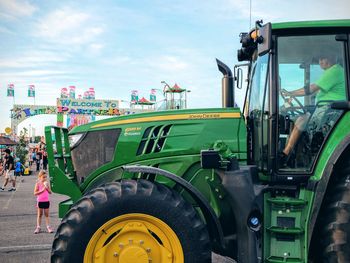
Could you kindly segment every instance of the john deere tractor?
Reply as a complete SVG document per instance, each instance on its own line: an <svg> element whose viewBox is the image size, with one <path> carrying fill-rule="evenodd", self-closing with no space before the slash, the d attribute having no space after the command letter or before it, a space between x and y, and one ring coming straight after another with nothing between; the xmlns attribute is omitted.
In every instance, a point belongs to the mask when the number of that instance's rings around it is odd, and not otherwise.
<svg viewBox="0 0 350 263"><path fill-rule="evenodd" d="M52 262L66 262L175 263L210 262L212 252L235 259L238 263L267 262L350 262L350 157L349 48L350 20L262 24L259 20L253 29L240 35L241 47L238 51L238 60L244 62L236 66L233 78L228 67L218 61L219 69L224 73L223 86L224 108L157 112L112 118L77 127L68 133L66 129L55 127L46 127L46 135L52 191L70 197L59 205L59 215L63 218L54 239L51 257ZM242 79L243 66L248 74L248 85L243 114L234 106L232 79L236 80L235 86L239 87Z"/></svg>

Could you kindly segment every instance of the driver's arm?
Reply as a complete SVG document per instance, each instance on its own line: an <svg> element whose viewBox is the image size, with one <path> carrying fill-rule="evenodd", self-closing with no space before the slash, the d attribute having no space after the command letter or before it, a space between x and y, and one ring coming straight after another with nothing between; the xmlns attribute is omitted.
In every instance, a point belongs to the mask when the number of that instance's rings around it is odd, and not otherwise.
<svg viewBox="0 0 350 263"><path fill-rule="evenodd" d="M305 89L303 86L302 88L292 91L289 92L289 94L296 97L299 96L304 96L306 95L305 90ZM314 93L320 90L320 88L315 84L311 84L310 87L310 94L307 95L309 95Z"/></svg>

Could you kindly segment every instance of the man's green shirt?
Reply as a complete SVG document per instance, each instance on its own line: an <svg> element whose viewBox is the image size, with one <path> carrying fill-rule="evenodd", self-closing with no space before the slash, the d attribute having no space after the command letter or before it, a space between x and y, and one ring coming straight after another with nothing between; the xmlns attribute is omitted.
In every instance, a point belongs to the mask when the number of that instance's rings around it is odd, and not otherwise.
<svg viewBox="0 0 350 263"><path fill-rule="evenodd" d="M340 65L336 64L325 70L321 77L315 83L320 89L316 97L316 101L329 100L346 100L345 89L344 69L343 69Z"/></svg>

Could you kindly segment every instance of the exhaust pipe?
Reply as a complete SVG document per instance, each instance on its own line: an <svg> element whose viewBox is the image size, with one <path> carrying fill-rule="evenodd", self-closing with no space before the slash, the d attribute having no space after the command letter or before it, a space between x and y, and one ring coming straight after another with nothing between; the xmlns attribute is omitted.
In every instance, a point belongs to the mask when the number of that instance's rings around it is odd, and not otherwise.
<svg viewBox="0 0 350 263"><path fill-rule="evenodd" d="M234 89L233 85L234 81L231 70L228 66L218 59L216 59L216 61L219 71L224 75L222 79L222 107L225 108L230 107L234 107Z"/></svg>

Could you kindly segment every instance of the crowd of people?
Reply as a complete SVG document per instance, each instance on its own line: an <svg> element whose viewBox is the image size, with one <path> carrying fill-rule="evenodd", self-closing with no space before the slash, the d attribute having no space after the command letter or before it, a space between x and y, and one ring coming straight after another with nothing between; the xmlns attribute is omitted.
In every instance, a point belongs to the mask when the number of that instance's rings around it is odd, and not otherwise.
<svg viewBox="0 0 350 263"><path fill-rule="evenodd" d="M47 156L47 152L39 147L32 149L29 150L28 157L28 161L29 167L32 167L32 165L36 166L34 167L36 171L45 170L47 170L48 161Z"/></svg>
<svg viewBox="0 0 350 263"><path fill-rule="evenodd" d="M23 165L20 160L13 154L9 148L5 149L1 157L0 166L0 176L4 177L2 186L0 187L0 191L5 191L5 188L8 184L13 185L8 190L9 192L16 191L17 176L21 178L21 182L24 182L23 174L30 169L38 175L34 188L34 196L36 196L36 208L37 212L36 227L34 233L35 234L41 233L41 224L43 214L45 217L46 228L48 233L52 233L54 232L50 225L49 211L50 203L49 195L52 193L46 170L48 164L47 153L44 146L43 148L39 143L38 147L29 150L27 157Z"/></svg>

